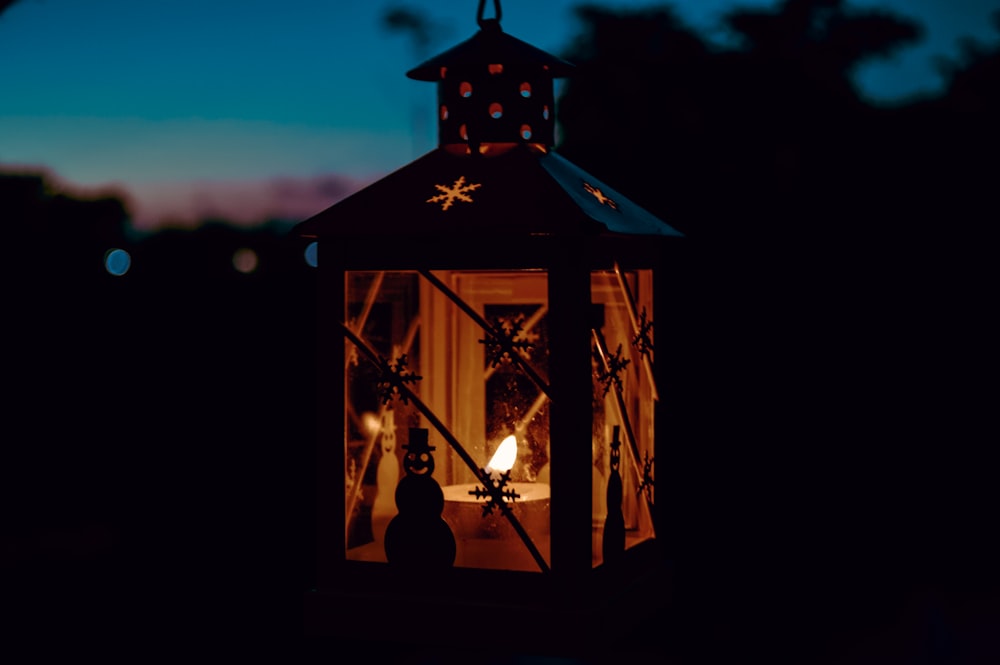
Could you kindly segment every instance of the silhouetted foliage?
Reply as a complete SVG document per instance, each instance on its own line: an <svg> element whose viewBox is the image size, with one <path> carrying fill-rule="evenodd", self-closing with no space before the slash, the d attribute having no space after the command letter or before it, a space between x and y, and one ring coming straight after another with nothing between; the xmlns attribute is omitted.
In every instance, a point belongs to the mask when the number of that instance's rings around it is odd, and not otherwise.
<svg viewBox="0 0 1000 665"><path fill-rule="evenodd" d="M561 152L689 235L680 251L666 259L675 307L657 330L660 363L675 380L668 480L663 484L672 555L687 574L678 590L678 629L696 657L713 641L713 656L744 656L754 644L793 653L808 646L814 656L885 630L916 585L955 589L997 589L985 533L986 506L998 503L990 478L971 467L986 464L978 428L996 433L978 380L998 332L983 310L998 280L989 242L997 214L999 49L971 43L961 61L947 65L948 87L944 96L879 107L861 97L851 81L854 67L919 40L923 30L914 20L880 11L852 9L840 0L785 0L771 8L731 10L724 21L736 38L734 46L712 46L666 7L619 12L588 5L577 10L584 29L562 56L578 66L560 101ZM713 598L734 603L724 611Z"/></svg>
<svg viewBox="0 0 1000 665"><path fill-rule="evenodd" d="M313 273L303 259L304 242L287 235L287 225L242 229L210 221L194 230L137 235L128 229L127 208L116 198L81 199L55 190L45 176L1 174L0 181L4 242L4 443L0 465L0 581L6 602L17 603L15 627L77 632L142 631L184 607L185 624L220 628L238 615L245 621L252 605L227 605L229 617L210 617L212 603L188 606L186 599L209 587L231 597L256 584L258 594L298 585L287 573L302 570L303 533L306 450L313 439L315 320ZM133 258L129 272L117 277L104 268L105 251L125 248ZM234 252L250 249L259 261L255 270L240 273L233 264ZM140 588L157 589L155 603Z"/></svg>
<svg viewBox="0 0 1000 665"><path fill-rule="evenodd" d="M0 14L2 14L14 4L19 0L0 0Z"/></svg>
<svg viewBox="0 0 1000 665"><path fill-rule="evenodd" d="M801 65L817 79L841 78L860 62L871 57L886 56L907 43L917 40L922 34L922 28L912 20L877 10L858 11L848 9L848 4L842 0L784 0L772 11L737 9L725 16L725 23L744 40L744 49L775 60L787 60Z"/></svg>
<svg viewBox="0 0 1000 665"><path fill-rule="evenodd" d="M562 138L559 151L606 176L645 205L690 235L723 238L799 234L810 225L799 213L803 206L816 207L816 185L829 186L829 171L852 177L847 167L856 155L868 152L865 120L877 112L860 101L850 79L851 69L868 58L887 54L918 37L919 30L914 22L875 12L847 12L837 0L783 2L776 10L741 10L730 13L725 21L741 39L735 49L712 48L666 8L619 13L588 6L577 10L585 31L563 56L579 66L579 75L569 80L560 108ZM827 223L844 224L830 213ZM831 202L825 195L820 212Z"/></svg>
<svg viewBox="0 0 1000 665"><path fill-rule="evenodd" d="M406 7L393 7L386 10L383 16L383 27L388 30L409 33L413 39L416 51L421 54L432 42L434 29L429 20L418 12Z"/></svg>

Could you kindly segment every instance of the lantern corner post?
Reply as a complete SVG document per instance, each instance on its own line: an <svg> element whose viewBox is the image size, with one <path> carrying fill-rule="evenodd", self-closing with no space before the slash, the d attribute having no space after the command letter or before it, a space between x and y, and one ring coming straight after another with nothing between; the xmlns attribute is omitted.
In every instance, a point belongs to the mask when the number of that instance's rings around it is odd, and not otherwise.
<svg viewBox="0 0 1000 665"><path fill-rule="evenodd" d="M551 538L552 570L556 580L572 583L584 579L592 568L591 473L592 456L591 445L593 419L590 333L591 301L589 255L587 245L581 238L566 239L564 246L553 252L549 269L550 363L552 398L551 414L552 466Z"/></svg>
<svg viewBox="0 0 1000 665"><path fill-rule="evenodd" d="M676 501L679 476L683 471L679 463L684 457L681 450L694 442L691 435L694 424L689 417L693 369L697 360L688 351L692 324L699 319L691 308L691 289L687 281L691 272L689 264L688 243L681 244L677 239L669 238L659 243L654 280L654 309L660 323L655 330L658 354L654 370L655 381L661 393L654 406L656 423L653 457L660 472L656 486L658 499L653 514L659 554L666 564L675 558L677 546Z"/></svg>
<svg viewBox="0 0 1000 665"><path fill-rule="evenodd" d="M346 480L345 467L345 355L341 322L344 315L346 299L346 278L336 247L320 242L324 264L319 272L317 344L317 364L318 414L315 456L316 472L314 479L316 483L316 582L318 590L327 591L336 587L341 576L345 555L346 505L345 484Z"/></svg>

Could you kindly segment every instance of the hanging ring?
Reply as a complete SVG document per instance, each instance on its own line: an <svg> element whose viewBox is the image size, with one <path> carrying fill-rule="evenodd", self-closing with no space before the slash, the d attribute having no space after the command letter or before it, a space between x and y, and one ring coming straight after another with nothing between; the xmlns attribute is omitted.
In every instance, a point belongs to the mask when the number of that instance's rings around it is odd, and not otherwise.
<svg viewBox="0 0 1000 665"><path fill-rule="evenodd" d="M484 27L485 20L483 16L486 0L479 0L477 15L477 23L481 29ZM502 11L500 3L500 0L493 0L495 16L493 20L498 24L502 17Z"/></svg>

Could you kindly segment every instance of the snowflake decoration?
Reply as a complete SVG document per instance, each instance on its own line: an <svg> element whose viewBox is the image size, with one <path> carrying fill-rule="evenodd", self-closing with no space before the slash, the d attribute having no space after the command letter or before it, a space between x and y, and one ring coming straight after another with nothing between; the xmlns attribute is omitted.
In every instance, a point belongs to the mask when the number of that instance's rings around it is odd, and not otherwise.
<svg viewBox="0 0 1000 665"><path fill-rule="evenodd" d="M518 353L527 360L530 356L530 351L533 345L523 334L523 316L515 320L505 319L494 319L493 331L486 331L486 339L477 340L486 347L487 358L493 368L504 362L510 362L513 353Z"/></svg>
<svg viewBox="0 0 1000 665"><path fill-rule="evenodd" d="M405 384L421 380L424 377L405 371L408 362L407 354L404 354L393 363L379 357L380 376L376 387L379 396L384 404L388 404L397 395L405 404L409 404L406 395L399 389Z"/></svg>
<svg viewBox="0 0 1000 665"><path fill-rule="evenodd" d="M648 356L653 349L653 345L651 335L653 325L653 321L647 321L647 315L645 306L640 315L639 330L632 340L632 343L637 349L641 355Z"/></svg>
<svg viewBox="0 0 1000 665"><path fill-rule="evenodd" d="M358 466L356 460L351 457L345 475L345 495L349 504L351 497L352 491L358 472ZM357 489L354 493L355 503L354 512L357 512L364 498L364 493L360 483Z"/></svg>
<svg viewBox="0 0 1000 665"><path fill-rule="evenodd" d="M593 186L586 182L583 182L583 187L586 191L594 196L600 204L606 205L615 210L619 209L617 203L612 199L606 196L600 189Z"/></svg>
<svg viewBox="0 0 1000 665"><path fill-rule="evenodd" d="M531 331L523 331L518 341L519 345L517 350L525 360L530 360L531 356L530 350L536 347L541 335L532 329Z"/></svg>
<svg viewBox="0 0 1000 665"><path fill-rule="evenodd" d="M598 378L602 383L604 387L603 396L606 396L613 383L619 391L623 390L621 374L631 361L621 357L623 345L619 344L615 354L607 358L607 369L600 369L598 373Z"/></svg>
<svg viewBox="0 0 1000 665"><path fill-rule="evenodd" d="M492 473L484 469L480 469L480 477L485 487L477 487L467 493L478 498L486 498L487 500L483 505L483 517L487 516L500 507L500 502L506 499L513 501L521 497L516 491L507 488L507 484L510 480L510 470L499 473Z"/></svg>
<svg viewBox="0 0 1000 665"><path fill-rule="evenodd" d="M473 199L467 194L481 187L481 184L465 184L465 177L461 176L450 186L435 184L434 187L442 193L425 200L429 203L442 203L442 210L446 210L451 207L456 200L472 203Z"/></svg>
<svg viewBox="0 0 1000 665"><path fill-rule="evenodd" d="M651 504L653 503L652 492L654 484L652 469L655 458L650 458L648 452L644 455L642 474L642 478L639 484L637 492L637 497L645 491L647 500Z"/></svg>

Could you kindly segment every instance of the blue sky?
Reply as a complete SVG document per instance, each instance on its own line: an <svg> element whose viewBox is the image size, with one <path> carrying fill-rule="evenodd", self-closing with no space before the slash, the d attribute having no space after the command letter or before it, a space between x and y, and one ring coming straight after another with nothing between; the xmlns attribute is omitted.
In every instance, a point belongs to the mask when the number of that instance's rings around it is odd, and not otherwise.
<svg viewBox="0 0 1000 665"><path fill-rule="evenodd" d="M404 73L422 60L474 34L477 0L394 1L244 0L21 0L0 17L0 168L45 167L61 180L85 188L114 187L128 196L139 225L148 225L167 215L177 219L213 212L238 217L260 212L281 197L287 207L273 213L304 216L321 209L352 189L406 163L434 147L434 84L409 81ZM988 19L1000 2L981 0L854 0L853 7L884 7L924 22L926 36L922 44L863 71L858 82L871 97L888 102L922 92L933 92L940 83L933 66L933 56L956 56L963 35L993 44L997 37ZM504 0L502 25L506 32L558 55L578 29L572 10L578 0ZM670 3L635 0L604 0L599 6L627 8L671 5L686 23L718 37L718 17L733 6L774 6L774 0L680 0ZM438 27L436 40L422 53L407 34L386 31L380 20L385 9L403 5L422 12Z"/></svg>

